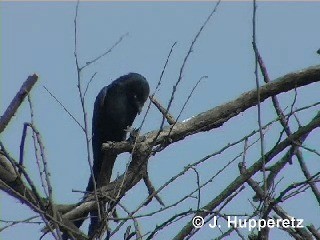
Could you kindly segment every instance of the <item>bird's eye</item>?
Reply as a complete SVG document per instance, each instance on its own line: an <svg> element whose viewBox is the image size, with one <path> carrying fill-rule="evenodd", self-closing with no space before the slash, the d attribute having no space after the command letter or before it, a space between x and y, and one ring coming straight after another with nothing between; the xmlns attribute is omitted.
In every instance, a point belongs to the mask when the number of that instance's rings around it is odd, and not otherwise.
<svg viewBox="0 0 320 240"><path fill-rule="evenodd" d="M133 95L134 99L137 99L137 95Z"/></svg>

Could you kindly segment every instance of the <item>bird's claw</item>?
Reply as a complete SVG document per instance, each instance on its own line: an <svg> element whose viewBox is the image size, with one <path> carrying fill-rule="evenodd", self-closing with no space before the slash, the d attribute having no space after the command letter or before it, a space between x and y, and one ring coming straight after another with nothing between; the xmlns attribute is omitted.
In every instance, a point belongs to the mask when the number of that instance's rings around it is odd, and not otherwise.
<svg viewBox="0 0 320 240"><path fill-rule="evenodd" d="M125 130L130 133L129 137L127 141L130 141L128 142L134 143L139 134L140 129L138 129L131 127L129 127Z"/></svg>

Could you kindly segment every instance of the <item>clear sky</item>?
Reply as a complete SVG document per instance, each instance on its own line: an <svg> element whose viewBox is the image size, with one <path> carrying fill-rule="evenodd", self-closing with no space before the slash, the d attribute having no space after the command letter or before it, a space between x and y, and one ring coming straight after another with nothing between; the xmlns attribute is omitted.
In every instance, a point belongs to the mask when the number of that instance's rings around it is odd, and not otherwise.
<svg viewBox="0 0 320 240"><path fill-rule="evenodd" d="M54 192L54 199L59 203L73 203L81 200L81 195L71 190L85 190L89 175L89 168L86 157L85 138L79 127L48 94L42 86L47 87L70 111L81 122L82 116L76 83L76 71L74 57L74 24L75 2L52 2L34 3L1 2L1 115L27 76L35 73L40 76L40 80L32 91L36 125L42 134L46 149ZM120 76L129 72L138 72L148 79L151 89L155 88L172 43L177 41L159 92L156 96L163 104L167 103L172 90L172 86L177 80L181 64L196 33L213 8L215 3L205 2L129 2L81 2L79 7L78 36L78 53L81 66L110 48L123 34L129 33L112 52L85 71L82 77L85 84L96 71L96 77L88 91L86 105L90 122L95 97L101 88ZM251 45L252 39L252 2L230 3L223 2L197 42L188 62L171 111L172 115L177 116L190 91L201 76L208 76L197 88L180 120L185 119L236 98L242 93L255 87L254 68L254 57ZM257 42L271 79L311 66L319 64L320 56L315 53L320 47L319 15L320 3L258 3ZM149 167L150 177L156 187L160 186L190 163L251 132L258 127L256 107L227 122L222 128L189 137L182 142L176 143L151 159ZM23 122L30 121L28 105L24 103L1 138L14 157L18 159ZM302 197L286 202L286 210L297 217L303 217L307 223L316 223L320 214L319 207L309 192ZM192 171L167 188L160 194L166 204L172 203L196 187L195 175ZM1 219L8 220L24 219L35 214L1 191ZM235 164L202 191L201 205L205 205L239 174ZM201 181L205 181L241 151L243 145L213 159L200 167ZM0 239L38 239L41 225L21 224L0 233ZM175 212L196 207L196 199L191 199L175 208L170 209L166 213L140 219L143 232L153 230L159 220L165 220ZM314 84L298 91L297 106L301 107L319 101L320 84ZM140 182L122 201L131 211L147 196L147 189ZM32 149L31 138L29 136L26 153L26 168L41 188ZM239 208L252 212L249 202L251 190L247 189L245 194L237 198L237 204L231 204L226 213L240 213ZM304 180L298 166L295 162L287 171L279 190L289 182ZM160 114L153 108L142 131L150 131L159 128ZM191 216L157 235L158 239L170 239ZM307 163L313 173L319 171L319 157L309 152L304 152ZM275 118L275 113L268 100L262 107L262 118L264 124ZM276 141L280 127L276 125L266 136L266 148L270 149ZM217 230L203 229L195 239L211 239L220 234ZM116 165L114 176L122 173L129 159L128 155L122 155ZM298 114L303 124L307 123L320 107ZM280 96L282 108L289 107L293 100L293 93ZM320 140L318 131L314 131L307 143L312 148L316 148ZM257 160L258 144L248 155L248 165ZM158 203L152 203L140 212L147 213L158 208ZM285 239L280 231L275 231L272 239ZM133 125L139 126L141 115Z"/></svg>

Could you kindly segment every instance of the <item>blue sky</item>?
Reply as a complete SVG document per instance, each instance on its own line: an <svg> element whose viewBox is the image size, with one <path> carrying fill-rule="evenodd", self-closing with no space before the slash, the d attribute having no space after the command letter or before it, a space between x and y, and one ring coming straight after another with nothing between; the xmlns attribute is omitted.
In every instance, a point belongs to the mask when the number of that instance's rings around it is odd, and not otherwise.
<svg viewBox="0 0 320 240"><path fill-rule="evenodd" d="M71 190L84 190L89 176L89 167L86 159L85 138L79 127L48 94L42 86L47 86L80 122L82 118L76 83L76 71L74 57L74 25L75 2L50 2L34 3L1 2L1 113L5 109L28 75L35 73L40 76L40 80L32 91L36 125L42 134L46 148L54 191L54 199L60 203L73 203L80 200L82 195ZM88 91L86 105L90 122L94 99L101 88L120 76L129 72L138 72L148 79L151 89L155 87L172 44L177 41L160 90L156 96L165 105L171 94L172 86L177 80L181 64L196 33L215 5L208 2L163 3L157 2L81 2L79 7L78 36L78 54L81 65L99 55L115 43L121 35L129 33L112 52L85 71L82 76L85 84L96 71L96 77ZM195 83L203 76L209 76L198 87L181 117L182 120L226 102L255 87L254 70L254 57L251 45L252 37L252 2L235 3L223 2L197 42L188 62L171 111L173 115L177 115ZM272 79L319 63L320 56L315 53L320 48L319 15L320 3L258 3L257 35L258 47ZM150 176L155 186L159 187L188 164L193 162L250 132L258 127L256 107L232 119L221 128L189 137L182 142L176 143L151 159L149 167ZM14 157L18 157L23 122L30 121L28 105L24 103L1 138ZM320 213L316 202L309 192L302 197L286 202L286 210L296 216L305 218L307 223L315 222ZM160 193L166 204L172 203L196 187L194 172L190 172ZM23 219L34 214L5 194L1 193L1 218L6 220ZM202 190L201 204L204 205L238 175L237 165L235 164L209 186ZM241 151L242 145L202 165L199 169L203 182ZM38 225L22 224L0 233L1 239L34 239L40 236ZM180 206L156 217L142 218L141 223L145 232L152 230L158 220L166 219L175 212L195 206L197 200L191 199ZM298 90L297 108L319 101L319 83ZM122 200L131 211L147 196L147 189L140 183ZM26 166L34 180L40 185L30 137L28 139L26 154ZM279 189L288 183L304 180L298 166L295 162L289 167ZM227 209L227 213L236 213L240 208L251 210L248 200L253 193L247 188L246 193L237 198L237 204L232 204ZM142 131L146 132L158 129L161 115L153 108ZM264 124L276 117L269 100L268 101L262 104L262 117ZM272 147L277 138L280 127L276 125L266 135L266 150ZM159 239L169 239L190 217L158 235ZM318 158L309 152L304 152L306 160L314 173L319 170ZM117 161L114 176L123 172L130 157L125 154ZM218 231L203 229L196 239L209 239L219 235ZM293 100L293 93L279 95L282 107L290 106ZM305 125L320 107L298 114ZM306 143L312 148L316 148L320 139L317 130ZM248 154L248 165L256 160L259 148L258 144ZM159 208L158 203L152 203L140 212L147 213ZM140 115L133 125L138 126L142 119ZM280 231L274 231L276 237L283 236Z"/></svg>

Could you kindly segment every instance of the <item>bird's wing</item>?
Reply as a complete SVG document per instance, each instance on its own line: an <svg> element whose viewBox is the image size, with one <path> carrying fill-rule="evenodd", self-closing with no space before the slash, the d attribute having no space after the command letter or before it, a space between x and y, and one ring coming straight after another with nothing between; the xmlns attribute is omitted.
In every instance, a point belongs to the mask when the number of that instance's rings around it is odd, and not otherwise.
<svg viewBox="0 0 320 240"><path fill-rule="evenodd" d="M98 96L99 102L99 106L102 107L103 107L105 102L105 98L107 94L108 90L108 86L105 86L101 91Z"/></svg>

